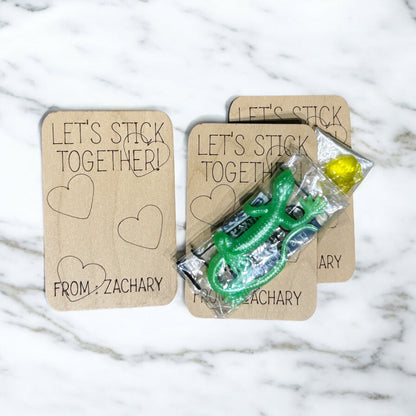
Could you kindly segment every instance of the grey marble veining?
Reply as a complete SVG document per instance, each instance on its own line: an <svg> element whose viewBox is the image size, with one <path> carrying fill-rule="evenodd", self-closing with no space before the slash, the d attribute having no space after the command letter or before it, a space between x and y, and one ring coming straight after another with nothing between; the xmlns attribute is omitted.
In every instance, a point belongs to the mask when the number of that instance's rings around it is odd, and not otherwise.
<svg viewBox="0 0 416 416"><path fill-rule="evenodd" d="M1 1L0 6L0 184L0 409L1 415L96 414L272 415L276 414L407 415L416 414L416 302L416 263L414 190L416 153L415 88L416 7L413 0L287 2L113 1L68 2L55 0ZM187 133L195 120L226 121L226 105L236 95L327 94L344 95L351 108L354 147L370 156L378 165L355 195L356 271L349 283L319 285L317 312L306 322L280 322L196 319L185 310L182 289L167 307L63 313L55 312L46 303L43 291L42 195L39 121L52 106L67 109L125 109L158 108L168 113L174 125L178 246L184 245L186 154Z"/></svg>

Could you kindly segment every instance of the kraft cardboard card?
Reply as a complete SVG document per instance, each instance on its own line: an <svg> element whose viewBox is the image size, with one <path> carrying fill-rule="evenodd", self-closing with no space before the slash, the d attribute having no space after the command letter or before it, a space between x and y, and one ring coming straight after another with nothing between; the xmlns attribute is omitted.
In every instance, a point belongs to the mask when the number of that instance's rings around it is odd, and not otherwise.
<svg viewBox="0 0 416 416"><path fill-rule="evenodd" d="M351 137L350 114L347 102L342 97L333 95L312 96L245 96L237 97L231 104L229 111L229 122L279 122L295 120L301 120L312 126L316 126L335 137L347 145L351 145ZM318 255L317 259L318 277L318 282L322 283L329 282L342 282L348 280L352 275L355 268L355 251L353 205L353 201L351 197L350 205L346 210L323 235L318 236Z"/></svg>
<svg viewBox="0 0 416 416"><path fill-rule="evenodd" d="M51 306L58 310L73 310L154 305L163 305L169 303L176 293L177 277L171 258L176 249L173 143L173 132L171 122L166 114L156 111L56 111L46 115L41 128L43 176L45 275L45 290L47 299Z"/></svg>
<svg viewBox="0 0 416 416"><path fill-rule="evenodd" d="M188 149L187 194L187 226L186 230L187 250L191 250L194 243L202 233L210 234L218 222L238 208L240 199L247 197L247 193L257 185L269 180L277 167L277 162L282 162L282 158L288 158L293 150L300 150L316 161L317 141L314 132L308 125L244 124L204 123L194 127L189 136ZM260 288L251 299L230 314L228 318L305 320L312 315L316 307L316 255L316 238L300 252L297 262L294 258L279 275L266 285ZM198 317L213 317L215 313L204 304L199 296L192 293L187 283L185 289L185 302L192 314Z"/></svg>

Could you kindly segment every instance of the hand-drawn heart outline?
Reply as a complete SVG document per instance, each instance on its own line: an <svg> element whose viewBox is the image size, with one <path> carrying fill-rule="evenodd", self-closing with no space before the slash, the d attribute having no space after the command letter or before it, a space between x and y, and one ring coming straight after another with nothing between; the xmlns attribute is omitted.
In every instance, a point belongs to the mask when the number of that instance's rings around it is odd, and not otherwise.
<svg viewBox="0 0 416 416"><path fill-rule="evenodd" d="M149 139L143 134L134 132L135 133L129 133L124 139L123 144L123 148L125 155L129 162L130 169L136 177L140 178L145 176L156 171L159 171L161 167L167 163L170 157L171 153L170 147L163 141L157 141ZM163 145L168 151L168 155L165 161L158 166L158 168L154 169L142 174L138 174L134 169L131 162L130 163L130 158L128 158L128 154L126 148L126 144L128 137L133 135L137 136L137 135L141 136L143 142L147 147L155 145ZM146 149L146 147L143 148Z"/></svg>
<svg viewBox="0 0 416 416"><path fill-rule="evenodd" d="M85 174L78 174L74 176L68 181L67 186L57 186L53 188L48 192L47 197L46 199L49 206L52 210L60 214L79 219L88 219L91 213L93 204L94 197L95 187L94 183L91 177ZM91 200L90 205L90 207L87 216L83 216L83 217L75 215L72 215L59 210L53 207L49 200L51 193L57 190L58 189L63 188L67 191L70 191L70 185L73 180L78 177L84 177L88 179L91 183L92 185L92 190L90 200Z"/></svg>
<svg viewBox="0 0 416 416"><path fill-rule="evenodd" d="M163 224L164 220L163 218L163 214L160 208L157 206L153 204L148 204L144 206L138 211L138 212L136 217L127 217L121 220L118 224L117 228L117 232L120 238L127 243L143 248L148 249L154 250L157 249L160 243L163 229ZM140 221L140 213L145 209L149 207L153 207L157 209L159 211L160 215L160 228L156 246L147 246L138 244L131 241L123 237L120 231L121 224L124 222L132 219L138 222Z"/></svg>
<svg viewBox="0 0 416 416"><path fill-rule="evenodd" d="M199 199L202 198L207 198L211 200L213 199L213 195L217 190L217 189L221 187L225 187L229 188L232 192L234 199L233 197L232 209L236 208L235 207L236 202L237 198L236 194L234 190L230 185L226 184L220 184L216 186L211 190L210 195L200 195L194 198L191 202L190 206L190 210L193 216L200 221L205 223L206 224L210 225L214 225L214 223L209 222L202 218L198 217L197 213L194 212L196 208L193 208L194 203Z"/></svg>
<svg viewBox="0 0 416 416"><path fill-rule="evenodd" d="M73 302L73 303L83 299L95 292L96 292L104 285L107 275L105 268L101 265L97 263L89 263L85 265L84 264L81 259L75 256L71 255L67 255L60 259L60 260L57 265L57 274L60 281L62 283L63 281L60 274L59 269L60 266L63 261L69 258L73 258L77 260L81 265L82 270L86 269L89 266L97 266L101 268L103 270L104 274L104 278L101 284L98 286L92 289L90 292L83 296L75 300L73 300L69 297L67 293L65 295L68 301Z"/></svg>

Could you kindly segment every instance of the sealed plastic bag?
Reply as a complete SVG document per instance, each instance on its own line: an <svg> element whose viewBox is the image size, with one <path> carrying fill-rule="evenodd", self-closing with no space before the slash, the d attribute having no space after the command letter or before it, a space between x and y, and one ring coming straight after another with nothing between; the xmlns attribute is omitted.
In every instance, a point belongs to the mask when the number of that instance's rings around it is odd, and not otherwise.
<svg viewBox="0 0 416 416"><path fill-rule="evenodd" d="M373 162L353 150L330 135L324 132L320 128L315 128L315 132L318 140L318 161L325 174L348 195L351 195L373 167Z"/></svg>
<svg viewBox="0 0 416 416"><path fill-rule="evenodd" d="M306 156L296 152L280 169L270 181L267 187L251 196L236 213L224 221L208 240L194 245L194 249L177 263L179 274L188 281L193 292L200 295L207 306L215 311L217 317L224 317L252 296L255 291L277 276L284 268L289 258L307 244L323 226L348 206L348 197L343 190Z"/></svg>

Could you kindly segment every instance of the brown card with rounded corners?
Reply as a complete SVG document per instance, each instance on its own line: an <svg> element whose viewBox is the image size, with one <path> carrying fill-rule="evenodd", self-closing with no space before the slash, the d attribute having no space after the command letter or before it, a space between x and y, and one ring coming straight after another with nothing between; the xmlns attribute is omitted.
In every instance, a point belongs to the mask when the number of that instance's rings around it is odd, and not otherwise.
<svg viewBox="0 0 416 416"><path fill-rule="evenodd" d="M295 120L301 120L313 126L315 125L324 131L330 134L347 145L351 145L351 134L350 113L348 105L344 98L334 95L313 95L309 96L241 96L234 99L229 109L229 122L281 122ZM355 268L354 214L353 209L353 198L351 197L349 206L326 232L318 237L318 283L342 282L351 278Z"/></svg>
<svg viewBox="0 0 416 416"><path fill-rule="evenodd" d="M57 310L72 310L159 305L167 304L173 299L177 288L177 275L171 259L176 249L173 142L173 131L171 121L166 114L156 111L57 111L47 114L43 121L41 130L42 142L45 267L45 290L48 303Z"/></svg>
<svg viewBox="0 0 416 416"><path fill-rule="evenodd" d="M186 231L187 249L189 250L198 235L203 232L210 232L212 226L238 208L240 198L247 197L248 192L265 181L269 180L276 162L281 160L283 155L295 149L299 149L316 160L317 145L316 136L311 128L305 125L247 124L205 123L195 126L189 135L188 150L187 195L187 224ZM270 282L258 290L251 299L229 315L229 318L305 320L314 313L316 306L317 289L316 274L316 238L299 253L297 261L292 258L283 271ZM186 283L185 290L185 301L190 312L197 317L213 317L214 313L204 304L199 296L193 294Z"/></svg>

